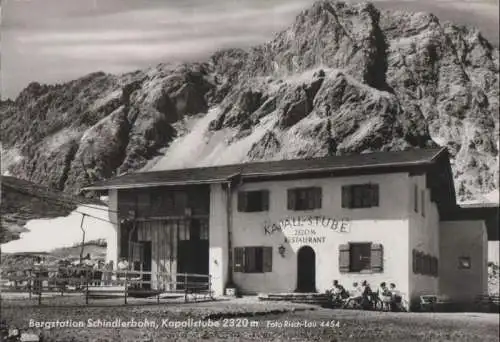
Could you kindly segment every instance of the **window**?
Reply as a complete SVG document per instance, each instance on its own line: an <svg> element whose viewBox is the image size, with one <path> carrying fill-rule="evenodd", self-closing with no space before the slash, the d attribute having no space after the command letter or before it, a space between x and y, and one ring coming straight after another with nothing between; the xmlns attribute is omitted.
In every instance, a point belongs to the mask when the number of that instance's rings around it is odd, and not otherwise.
<svg viewBox="0 0 500 342"><path fill-rule="evenodd" d="M236 247L234 250L234 264L233 266L234 272L253 273L257 273L272 272L272 247Z"/></svg>
<svg viewBox="0 0 500 342"><path fill-rule="evenodd" d="M190 234L190 226L183 221L179 221L178 224L178 239L182 241L191 239Z"/></svg>
<svg viewBox="0 0 500 342"><path fill-rule="evenodd" d="M436 257L432 257L431 260L431 274L429 275L436 276L434 277L438 276L438 259Z"/></svg>
<svg viewBox="0 0 500 342"><path fill-rule="evenodd" d="M131 238L130 234L133 230L132 222L128 221L120 224L120 258L127 258L128 260L130 250L128 249L130 248L129 243L129 239Z"/></svg>
<svg viewBox="0 0 500 342"><path fill-rule="evenodd" d="M261 190L257 191L240 191L238 194L238 212L258 212L265 211L269 210L269 191L265 190Z"/></svg>
<svg viewBox="0 0 500 342"><path fill-rule="evenodd" d="M431 260L431 256L427 254L423 254L422 259L423 257L422 265L423 263L423 274L426 275L430 275L431 273L431 263L430 265Z"/></svg>
<svg viewBox="0 0 500 342"><path fill-rule="evenodd" d="M459 269L470 269L471 267L471 258L469 257L459 257Z"/></svg>
<svg viewBox="0 0 500 342"><path fill-rule="evenodd" d="M383 272L383 250L382 245L370 243L352 243L339 246L339 264L340 272Z"/></svg>
<svg viewBox="0 0 500 342"><path fill-rule="evenodd" d="M138 242L130 242L129 249L129 259L133 262L140 262L144 260L145 259L144 250L144 243Z"/></svg>
<svg viewBox="0 0 500 342"><path fill-rule="evenodd" d="M423 253L418 251L417 250L416 257L416 266L417 274L424 274L423 267Z"/></svg>
<svg viewBox="0 0 500 342"><path fill-rule="evenodd" d="M354 185L342 186L342 208L366 208L375 207L379 206L379 188L378 184L363 184L359 185Z"/></svg>
<svg viewBox="0 0 500 342"><path fill-rule="evenodd" d="M177 229L178 235L178 241L197 240L209 240L209 224L208 220L204 219L193 219L189 221L178 220L177 224L178 230Z"/></svg>
<svg viewBox="0 0 500 342"><path fill-rule="evenodd" d="M201 220L200 223L200 240L208 240L209 238L209 224L208 220Z"/></svg>
<svg viewBox="0 0 500 342"><path fill-rule="evenodd" d="M418 186L416 185L414 185L414 210L417 214L418 212Z"/></svg>
<svg viewBox="0 0 500 342"><path fill-rule="evenodd" d="M151 204L151 195L150 193L146 191L142 191L137 194L137 216L140 217L145 217L150 216L152 207Z"/></svg>
<svg viewBox="0 0 500 342"><path fill-rule="evenodd" d="M305 210L320 209L322 205L322 189L319 187L313 187L309 188L301 188L289 189L287 194L288 198L287 203L288 210L294 210L296 211L301 210Z"/></svg>
<svg viewBox="0 0 500 342"><path fill-rule="evenodd" d="M437 258L414 249L412 252L413 273L418 274L430 276L434 276L434 277L438 276L438 260Z"/></svg>
<svg viewBox="0 0 500 342"><path fill-rule="evenodd" d="M422 190L421 193L421 213L424 218L425 216L425 190Z"/></svg>

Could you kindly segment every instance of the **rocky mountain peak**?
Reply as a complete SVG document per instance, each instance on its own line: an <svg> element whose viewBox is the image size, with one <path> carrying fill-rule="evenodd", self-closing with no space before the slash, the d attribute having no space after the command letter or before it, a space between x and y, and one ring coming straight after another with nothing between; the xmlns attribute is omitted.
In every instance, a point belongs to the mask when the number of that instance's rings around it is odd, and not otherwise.
<svg viewBox="0 0 500 342"><path fill-rule="evenodd" d="M353 76L378 89L388 90L384 75L387 68L385 64L386 42L379 26L380 12L370 3L348 5L344 2L326 1L318 1L310 8L299 14L291 27L278 34L274 39L267 43L252 49L247 62L247 73L252 76L274 74L285 75L304 71L319 66L346 70Z"/></svg>

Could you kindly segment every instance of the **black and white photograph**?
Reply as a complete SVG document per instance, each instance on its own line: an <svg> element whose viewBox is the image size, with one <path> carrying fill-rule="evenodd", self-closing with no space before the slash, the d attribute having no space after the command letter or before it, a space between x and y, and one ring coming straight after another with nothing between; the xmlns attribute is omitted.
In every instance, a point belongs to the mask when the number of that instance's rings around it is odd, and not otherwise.
<svg viewBox="0 0 500 342"><path fill-rule="evenodd" d="M0 342L307 341L500 341L499 67L499 0L132 0L2 0L0 6Z"/></svg>

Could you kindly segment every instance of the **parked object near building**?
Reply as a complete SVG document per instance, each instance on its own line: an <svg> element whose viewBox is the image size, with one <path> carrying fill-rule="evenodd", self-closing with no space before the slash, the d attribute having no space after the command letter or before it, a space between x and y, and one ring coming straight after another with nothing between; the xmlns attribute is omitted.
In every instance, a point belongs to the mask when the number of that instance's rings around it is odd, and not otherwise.
<svg viewBox="0 0 500 342"><path fill-rule="evenodd" d="M397 284L400 295L418 306L421 295L444 294L457 301L466 302L487 292L487 241L498 239L494 220L499 207L467 208L457 205L447 149L420 149L397 152L381 152L301 160L290 160L128 174L89 186L86 190L108 192L110 220L115 224L117 245L112 247L115 260L137 258L152 271L152 288L170 284L154 274L168 274L170 279L177 279L178 274L210 275L214 293L221 296L226 288L236 286L242 294L306 292L326 292L335 278L344 284L367 282L374 285L384 281ZM189 282L196 283L195 277L190 276Z"/></svg>

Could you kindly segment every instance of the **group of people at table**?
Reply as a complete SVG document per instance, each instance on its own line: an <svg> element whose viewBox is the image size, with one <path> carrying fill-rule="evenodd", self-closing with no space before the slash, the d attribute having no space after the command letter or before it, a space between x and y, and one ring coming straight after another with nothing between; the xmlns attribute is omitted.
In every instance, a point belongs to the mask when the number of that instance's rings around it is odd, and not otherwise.
<svg viewBox="0 0 500 342"><path fill-rule="evenodd" d="M381 283L376 291L373 291L367 281L363 281L360 286L358 282L353 283L352 288L348 291L340 284L338 280L334 280L332 288L327 293L331 295L333 303L338 304L342 307L351 307L352 305L366 309L369 308L376 308L377 303L381 304L380 308L384 310L398 311L401 310L402 296L400 292L396 288L396 284L390 283L388 287L386 282Z"/></svg>

